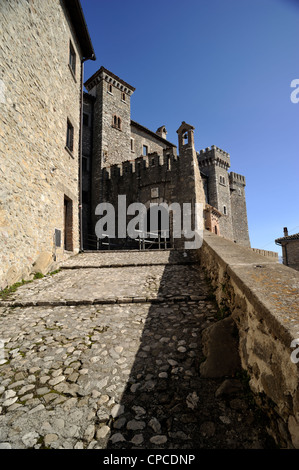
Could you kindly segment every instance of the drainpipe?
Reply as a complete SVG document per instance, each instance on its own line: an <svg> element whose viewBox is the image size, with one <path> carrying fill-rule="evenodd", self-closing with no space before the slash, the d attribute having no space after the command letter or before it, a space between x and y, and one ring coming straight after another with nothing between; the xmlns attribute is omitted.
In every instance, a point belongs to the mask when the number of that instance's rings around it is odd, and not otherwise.
<svg viewBox="0 0 299 470"><path fill-rule="evenodd" d="M84 251L83 250L83 216L82 195L82 178L83 174L82 169L82 156L83 134L83 88L84 66L84 62L88 60L96 60L95 54L92 54L92 56L81 59L81 79L80 102L80 127L79 150L79 214L80 236L80 252Z"/></svg>

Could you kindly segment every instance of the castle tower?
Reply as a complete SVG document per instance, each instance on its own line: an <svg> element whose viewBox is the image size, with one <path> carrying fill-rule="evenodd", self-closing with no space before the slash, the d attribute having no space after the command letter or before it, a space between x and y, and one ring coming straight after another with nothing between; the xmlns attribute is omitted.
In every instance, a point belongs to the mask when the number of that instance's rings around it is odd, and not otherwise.
<svg viewBox="0 0 299 470"><path fill-rule="evenodd" d="M234 240L234 235L232 221L232 211L230 193L230 186L228 172L230 165L230 155L216 146L211 146L213 147L202 150L198 154L198 162L200 170L208 177L208 186L207 190L208 196L208 203L220 211L222 215L219 221L220 234L227 239Z"/></svg>
<svg viewBox="0 0 299 470"><path fill-rule="evenodd" d="M94 214L95 208L102 200L102 169L128 160L130 154L131 138L130 100L135 88L130 85L102 66L92 77L87 80L85 86L90 95L94 97L94 112L92 164L91 213Z"/></svg>
<svg viewBox="0 0 299 470"><path fill-rule="evenodd" d="M232 219L234 240L238 243L244 246L250 247L250 243L248 227L247 214L245 192L245 185L246 187L245 177L234 172L230 172L229 177L230 190L231 194L231 199Z"/></svg>
<svg viewBox="0 0 299 470"><path fill-rule="evenodd" d="M202 203L204 209L205 203L205 196L202 179L200 174L194 142L194 127L183 121L177 132L178 136L179 155L180 163L180 172L176 192L178 200L181 204L186 203L191 203L193 214L193 227L195 227L194 210L195 206L194 203ZM201 222L203 225L203 213L199 214L202 218Z"/></svg>

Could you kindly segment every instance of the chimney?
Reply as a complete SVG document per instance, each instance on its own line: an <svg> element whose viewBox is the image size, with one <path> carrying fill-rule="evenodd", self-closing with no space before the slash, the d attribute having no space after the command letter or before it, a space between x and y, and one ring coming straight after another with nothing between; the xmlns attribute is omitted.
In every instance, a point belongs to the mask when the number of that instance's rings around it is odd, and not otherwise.
<svg viewBox="0 0 299 470"><path fill-rule="evenodd" d="M288 231L287 227L285 227L283 228L284 234L284 236L287 237L288 235Z"/></svg>

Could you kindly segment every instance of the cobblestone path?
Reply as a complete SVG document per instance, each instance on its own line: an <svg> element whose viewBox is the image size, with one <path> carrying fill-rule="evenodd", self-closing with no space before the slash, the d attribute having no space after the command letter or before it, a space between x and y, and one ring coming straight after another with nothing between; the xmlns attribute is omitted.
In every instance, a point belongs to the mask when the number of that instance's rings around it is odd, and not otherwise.
<svg viewBox="0 0 299 470"><path fill-rule="evenodd" d="M0 339L6 341L0 367L0 448L61 448L132 449L266 448L269 444L264 425L247 396L247 391L236 378L230 380L235 383L227 394L222 393L224 379L204 379L200 377L199 366L203 359L201 348L201 331L217 319L218 309L208 296L209 290L200 268L189 251L187 256L173 252L116 252L80 254L69 260L58 274L40 279L19 288L8 301L0 303Z"/></svg>

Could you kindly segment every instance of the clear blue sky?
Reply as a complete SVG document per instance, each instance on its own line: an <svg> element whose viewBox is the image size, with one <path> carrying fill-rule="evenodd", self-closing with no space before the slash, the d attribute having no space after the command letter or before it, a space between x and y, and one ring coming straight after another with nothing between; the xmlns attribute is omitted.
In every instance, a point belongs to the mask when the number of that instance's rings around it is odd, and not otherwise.
<svg viewBox="0 0 299 470"><path fill-rule="evenodd" d="M88 61L85 66L85 81L102 65L136 88L131 101L131 118L154 131L162 125L166 126L169 140L177 145L177 130L183 120L195 126L195 142L197 150L216 145L231 154L231 171L245 175L247 207L251 246L281 252L273 240L283 235L283 227L287 226L290 234L299 232L298 202L299 198L299 105L291 102L291 81L299 78L299 0L154 0L81 0L82 6L97 58L96 62Z"/></svg>

